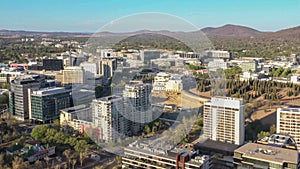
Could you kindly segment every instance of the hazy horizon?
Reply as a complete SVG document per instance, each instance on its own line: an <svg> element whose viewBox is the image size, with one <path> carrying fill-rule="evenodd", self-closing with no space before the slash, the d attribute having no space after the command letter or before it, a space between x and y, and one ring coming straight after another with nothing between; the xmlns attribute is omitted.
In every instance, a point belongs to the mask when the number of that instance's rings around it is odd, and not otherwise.
<svg viewBox="0 0 300 169"><path fill-rule="evenodd" d="M116 32L104 31L97 31L93 32L85 31L56 31L38 30L30 30L22 29L24 30L18 29L10 29L0 28L0 31L6 30L9 31L16 31L16 32L20 31L31 32L35 32L40 33L38 32L53 33L74 33L87 34L100 33L104 32L103 33L107 32L108 33L114 33ZM244 27L254 29L261 32L275 32L287 29L298 27L300 27L300 24L296 26L290 27L288 27L281 29L273 31L265 31L259 30L249 26L240 25L236 24L232 24L228 23L228 24L221 25L217 27L213 27L209 26L201 28L198 29L200 30L206 28L219 28L224 26L227 25L241 26ZM137 31L147 31L153 32L158 31L166 31L175 32L177 31L164 30L166 29L158 30L154 30L142 29ZM130 32L119 32L122 33L127 33L136 32L136 31L132 31ZM189 32L188 30L187 32Z"/></svg>

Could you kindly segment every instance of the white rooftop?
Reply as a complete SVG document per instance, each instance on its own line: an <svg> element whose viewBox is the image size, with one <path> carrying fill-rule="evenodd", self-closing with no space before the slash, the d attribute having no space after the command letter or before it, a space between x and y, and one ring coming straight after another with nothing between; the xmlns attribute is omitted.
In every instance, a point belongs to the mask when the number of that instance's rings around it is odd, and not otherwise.
<svg viewBox="0 0 300 169"><path fill-rule="evenodd" d="M66 92L70 91L62 87L55 87L53 88L45 88L31 92L35 95L42 95L40 96L45 95L50 95L57 94L65 92Z"/></svg>

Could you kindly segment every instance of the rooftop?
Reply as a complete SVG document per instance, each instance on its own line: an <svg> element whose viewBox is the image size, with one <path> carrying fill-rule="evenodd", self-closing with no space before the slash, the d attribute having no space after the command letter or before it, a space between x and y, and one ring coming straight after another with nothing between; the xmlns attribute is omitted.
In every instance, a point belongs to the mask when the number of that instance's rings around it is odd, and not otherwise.
<svg viewBox="0 0 300 169"><path fill-rule="evenodd" d="M66 70L82 70L84 69L80 66L69 66L64 69Z"/></svg>
<svg viewBox="0 0 300 169"><path fill-rule="evenodd" d="M295 149L297 149L296 143L294 139L291 136L282 134L271 134L273 135L267 136L257 141L257 143L267 144L270 145L280 147Z"/></svg>
<svg viewBox="0 0 300 169"><path fill-rule="evenodd" d="M33 95L44 96L48 95L52 95L61 93L70 92L70 90L68 90L63 87L54 87L52 88L44 88L39 90L33 91Z"/></svg>
<svg viewBox="0 0 300 169"><path fill-rule="evenodd" d="M233 153L236 148L237 150L238 146L238 145L222 142L212 140L208 139L202 142L196 143L196 145L195 146L201 149L203 148L208 149L215 150L219 150L228 152L232 152Z"/></svg>
<svg viewBox="0 0 300 169"><path fill-rule="evenodd" d="M108 96L97 99L94 100L98 101L112 101L121 99L121 97L116 95L110 95L112 96Z"/></svg>
<svg viewBox="0 0 300 169"><path fill-rule="evenodd" d="M278 110L280 111L291 112L300 113L300 108L279 108Z"/></svg>
<svg viewBox="0 0 300 169"><path fill-rule="evenodd" d="M276 147L268 145L253 143L248 143L243 146L235 150L235 152L238 152L243 154L243 157L259 159L263 161L269 161L278 163L282 163L285 162L297 164L298 162L298 151L289 149L285 149L280 147Z"/></svg>
<svg viewBox="0 0 300 169"><path fill-rule="evenodd" d="M203 155L198 155L198 152L196 151L192 151L185 149L174 147L171 145L166 144L158 143L159 145L158 146L155 142L143 141L138 140L128 145L130 146L126 147L126 149L132 150L151 155L156 156L156 155L161 157L175 159L178 154L193 156L193 158L189 161L186 163L197 164L195 165L203 164L205 160L206 160L210 157L209 156Z"/></svg>
<svg viewBox="0 0 300 169"><path fill-rule="evenodd" d="M60 110L62 111L70 113L76 113L76 111L81 110L88 108L87 105L81 104L83 105L79 105L72 107L71 107L64 109Z"/></svg>
<svg viewBox="0 0 300 169"><path fill-rule="evenodd" d="M15 78L12 82L12 83L17 84L25 84L34 82L38 82L38 79L42 77L39 75L33 74L35 75L24 74L26 75L19 76Z"/></svg>
<svg viewBox="0 0 300 169"><path fill-rule="evenodd" d="M155 75L157 76L170 76L170 74L164 72L160 72Z"/></svg>
<svg viewBox="0 0 300 169"><path fill-rule="evenodd" d="M242 104L243 106L243 101L242 99L229 97L218 96L216 97L212 97L210 101L206 102L205 105L210 105L221 106L235 108L239 109Z"/></svg>

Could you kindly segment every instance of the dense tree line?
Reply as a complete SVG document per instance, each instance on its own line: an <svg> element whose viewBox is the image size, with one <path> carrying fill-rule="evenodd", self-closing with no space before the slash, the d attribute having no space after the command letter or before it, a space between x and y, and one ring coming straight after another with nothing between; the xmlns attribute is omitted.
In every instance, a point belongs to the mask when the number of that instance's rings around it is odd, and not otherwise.
<svg viewBox="0 0 300 169"><path fill-rule="evenodd" d="M241 68L237 66L234 66L232 67L224 70L226 71L224 71L226 79L234 79L236 76L237 75L241 73L242 73L242 69Z"/></svg>
<svg viewBox="0 0 300 169"><path fill-rule="evenodd" d="M121 41L113 46L114 51L119 51L123 49L136 49L136 50L149 48L162 49L177 50L190 52L192 49L182 42L174 38L165 35L149 33L144 33L146 34L143 34L131 36Z"/></svg>
<svg viewBox="0 0 300 169"><path fill-rule="evenodd" d="M286 69L282 67L278 67L280 68L276 68L272 69L270 73L269 74L270 76L275 77L282 77L286 78L291 75L292 71L291 72L291 68L286 68Z"/></svg>
<svg viewBox="0 0 300 169"><path fill-rule="evenodd" d="M6 39L1 41L0 48L0 60L6 62L10 61L11 60L15 61L17 63L23 63L27 62L25 55L28 55L29 58L33 58L37 57L48 56L52 54L53 53L59 53L70 50L71 48L66 46L62 48L58 48L54 46L46 46L39 44L41 43L37 41L31 42L21 42L20 39L10 39L8 40Z"/></svg>
<svg viewBox="0 0 300 169"><path fill-rule="evenodd" d="M288 96L297 96L300 92L300 86L292 83L283 83L272 81L262 81L250 79L249 81L242 81L238 80L228 79L226 83L227 94L238 98L242 98L247 102L264 94L264 98L270 100L277 100L281 98L280 94L278 93L281 89L285 88L289 88L288 92L287 93ZM197 86L197 88L200 92L204 92L209 90L210 80L208 79L199 79Z"/></svg>
<svg viewBox="0 0 300 169"><path fill-rule="evenodd" d="M60 128L57 123L56 125L52 126L48 125L41 125L37 126L32 130L31 135L35 140L40 141L44 143L55 145L59 148L60 147L64 147L68 146L69 148L66 149L63 153L66 157L68 161L70 167L71 160L76 160L79 156L79 160L82 167L83 161L86 157L87 151L90 147L90 143L94 144L91 140L87 138L79 139L78 136L78 131L74 136L74 131L70 128Z"/></svg>
<svg viewBox="0 0 300 169"><path fill-rule="evenodd" d="M234 57L258 57L275 59L278 56L289 56L294 53L298 55L300 55L300 53L298 49L300 42L299 38L296 37L298 36L290 37L292 36L288 37L267 37L269 38L263 37L254 37L256 38L248 37L242 37L236 38L232 37L228 38L224 37L209 37L216 49L219 49L231 51Z"/></svg>
<svg viewBox="0 0 300 169"><path fill-rule="evenodd" d="M69 145L69 147L74 148L74 150L78 143L82 144L78 138L78 134L80 133L76 132L77 134L76 133L73 137L74 131L70 128L60 128L56 126L44 125L38 125L32 130L31 135L36 141L39 141L46 144L47 143L55 145ZM88 144L87 140L82 140L86 143L84 144Z"/></svg>

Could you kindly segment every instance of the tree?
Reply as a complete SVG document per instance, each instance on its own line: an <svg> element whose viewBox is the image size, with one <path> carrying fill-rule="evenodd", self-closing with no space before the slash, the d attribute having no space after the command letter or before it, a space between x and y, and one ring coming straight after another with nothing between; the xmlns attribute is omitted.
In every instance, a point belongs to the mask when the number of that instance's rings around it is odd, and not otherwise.
<svg viewBox="0 0 300 169"><path fill-rule="evenodd" d="M116 156L115 159L115 160L119 166L120 165L122 164L122 157L120 156Z"/></svg>
<svg viewBox="0 0 300 169"><path fill-rule="evenodd" d="M76 145L74 147L75 151L80 152L87 151L88 147L89 149L87 142L85 140L81 140L79 141L78 141Z"/></svg>
<svg viewBox="0 0 300 169"><path fill-rule="evenodd" d="M77 139L73 137L69 137L65 142L65 144L68 144L73 147L77 144Z"/></svg>
<svg viewBox="0 0 300 169"><path fill-rule="evenodd" d="M151 127L150 129L149 125L146 124L144 127L144 131L145 135L149 134L151 131Z"/></svg>
<svg viewBox="0 0 300 169"><path fill-rule="evenodd" d="M66 169L68 168L68 164L63 164L63 168Z"/></svg>
<svg viewBox="0 0 300 169"><path fill-rule="evenodd" d="M60 164L56 164L54 168L56 169L60 169L61 168Z"/></svg>
<svg viewBox="0 0 300 169"><path fill-rule="evenodd" d="M77 162L77 159L75 157L73 160L72 158L72 163L73 169L74 169Z"/></svg>
<svg viewBox="0 0 300 169"><path fill-rule="evenodd" d="M74 147L75 151L79 152L81 166L82 168L83 161L86 157L86 151L88 150L89 146L85 140L82 140L78 141L76 145Z"/></svg>
<svg viewBox="0 0 300 169"><path fill-rule="evenodd" d="M265 137L270 135L270 132L260 131L262 132L258 133L257 137L258 139L259 140Z"/></svg>
<svg viewBox="0 0 300 169"><path fill-rule="evenodd" d="M64 151L63 154L67 159L68 161L68 165L70 169L71 158L73 156L71 155L71 151L72 150L68 149Z"/></svg>
<svg viewBox="0 0 300 169"><path fill-rule="evenodd" d="M65 140L67 140L67 136L63 133L61 132L59 132L55 134L53 139L54 139L55 142L60 144L64 144Z"/></svg>
<svg viewBox="0 0 300 169"><path fill-rule="evenodd" d="M80 162L81 168L83 165L84 158L85 160L87 157L87 153L85 150L84 152L80 152L79 155Z"/></svg>
<svg viewBox="0 0 300 169"><path fill-rule="evenodd" d="M46 157L44 157L45 162L46 160L47 168L49 168L49 163L50 159L47 155Z"/></svg>
<svg viewBox="0 0 300 169"><path fill-rule="evenodd" d="M38 169L43 168L43 164L42 161L38 160L34 163L35 168Z"/></svg>
<svg viewBox="0 0 300 169"><path fill-rule="evenodd" d="M4 164L4 155L2 154L0 154L0 168L2 168Z"/></svg>
<svg viewBox="0 0 300 169"><path fill-rule="evenodd" d="M59 128L60 130L60 120L59 119L55 119L53 122L54 128L58 130Z"/></svg>
<svg viewBox="0 0 300 169"><path fill-rule="evenodd" d="M12 162L12 168L15 169L28 169L29 167L29 163L28 162L24 162L22 158L17 156L16 156Z"/></svg>
<svg viewBox="0 0 300 169"><path fill-rule="evenodd" d="M54 139L54 136L57 131L56 130L52 128L48 128L45 134L45 138L43 138L47 141L45 142L52 143L53 143Z"/></svg>
<svg viewBox="0 0 300 169"><path fill-rule="evenodd" d="M44 137L45 139L45 135L47 131L47 129L48 129L50 128L46 125L38 125L40 126L35 126L32 131L31 134L32 137L36 140L41 141Z"/></svg>
<svg viewBox="0 0 300 169"><path fill-rule="evenodd" d="M270 134L272 134L276 133L276 125L274 124L270 126Z"/></svg>

